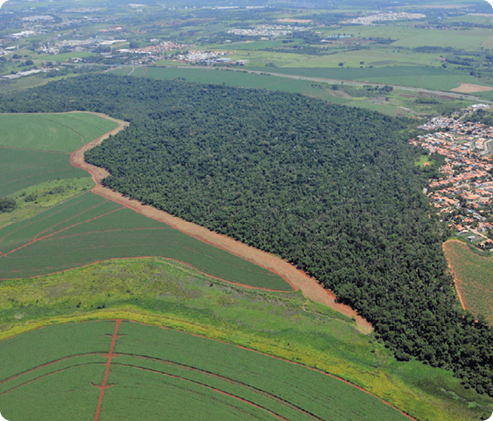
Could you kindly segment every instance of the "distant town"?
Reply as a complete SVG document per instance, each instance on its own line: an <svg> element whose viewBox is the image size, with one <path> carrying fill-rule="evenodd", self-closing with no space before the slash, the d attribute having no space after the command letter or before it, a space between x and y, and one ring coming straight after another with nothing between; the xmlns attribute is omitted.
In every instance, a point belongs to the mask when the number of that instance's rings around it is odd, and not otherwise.
<svg viewBox="0 0 493 421"><path fill-rule="evenodd" d="M489 156L493 151L493 128L480 123L459 119L436 117L418 128L428 131L437 131L431 134L421 135L409 142L414 145L429 150L430 154L439 154L445 157L445 164L440 168L441 176L437 179L431 179L428 187L425 191L442 222L446 222L451 229L462 236L466 236L469 241L480 248L489 250L493 249L493 161ZM423 165L430 165L430 162L424 162Z"/></svg>

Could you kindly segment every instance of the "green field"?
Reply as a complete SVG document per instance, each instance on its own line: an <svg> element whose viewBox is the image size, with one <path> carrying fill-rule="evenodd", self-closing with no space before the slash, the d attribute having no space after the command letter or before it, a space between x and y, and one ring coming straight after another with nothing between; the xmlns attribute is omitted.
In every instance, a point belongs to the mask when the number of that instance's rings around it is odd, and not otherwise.
<svg viewBox="0 0 493 421"><path fill-rule="evenodd" d="M127 75L131 72L131 76L146 77L163 80L172 80L178 78L182 78L189 82L220 84L225 84L231 86L238 86L248 88L264 89L303 94L314 97L341 104L349 102L349 100L338 98L330 94L324 89L318 89L313 87L314 83L309 81L290 79L275 76L255 74L244 72L221 70L196 69L192 68L138 67L132 71L132 68L123 68L115 70L113 74Z"/></svg>
<svg viewBox="0 0 493 421"><path fill-rule="evenodd" d="M0 133L0 147L24 148L47 151L72 152L85 144L117 127L117 123L89 113L64 113L62 114L42 114L16 115L0 114L0 125L2 129Z"/></svg>
<svg viewBox="0 0 493 421"><path fill-rule="evenodd" d="M9 195L9 198L14 199L17 204L17 208L11 212L0 213L0 227L32 217L50 208L63 201L67 200L84 192L94 187L94 183L92 179L87 176L82 178L54 180L32 186Z"/></svg>
<svg viewBox="0 0 493 421"><path fill-rule="evenodd" d="M85 177L91 177L88 173L71 165L69 160L70 156L68 153L38 151L15 149L0 147L0 197L3 197L37 184L60 179L71 179Z"/></svg>
<svg viewBox="0 0 493 421"><path fill-rule="evenodd" d="M86 192L49 209L29 219L0 228L0 279L19 278L40 275L76 267L114 258L145 256L161 256L171 258L188 264L208 274L230 281L253 286L288 291L293 289L280 276L229 253L200 241L166 225L141 215L116 203L107 200L90 192Z"/></svg>
<svg viewBox="0 0 493 421"><path fill-rule="evenodd" d="M467 244L457 241L450 241L445 244L444 249L454 275L455 280L460 293L465 305L476 317L480 316L493 325L493 257L486 257L472 251Z"/></svg>
<svg viewBox="0 0 493 421"><path fill-rule="evenodd" d="M113 336L117 334L107 384L113 385L105 391L99 420L135 419L152 421L162 418L164 409L168 420L273 420L278 419L352 421L402 421L410 419L377 399L341 381L320 372L231 345L167 329L126 322L118 323L107 321L53 326L20 335L0 343L0 359L9 363L3 364L0 379L0 404L3 416L13 420L34 418L38 420L92 420L95 416L100 390L93 386L102 384ZM38 351L34 354L30 351L34 342ZM21 404L29 400L29 405Z"/></svg>
<svg viewBox="0 0 493 421"><path fill-rule="evenodd" d="M348 95L342 94L343 87L337 92L332 91L330 84L310 81L293 78L278 77L274 75L251 73L239 70L198 69L191 67L182 68L166 67L126 67L117 69L112 74L170 80L178 79L190 82L220 84L250 88L274 90L296 93L325 100L332 103L344 104L376 111L393 116L408 116L434 114L438 111L445 112L462 108L472 104L473 102L455 101L437 96L433 97L437 102L433 107L413 102L420 95L395 89L392 94L379 98L365 97L360 95L352 96L352 92L365 89L347 86L350 91ZM288 74L298 74L311 77L345 77L344 73L339 69L331 69L339 73L331 76L326 73L327 69L294 69L285 68L281 69L256 69L260 71L278 72ZM373 81L388 81L390 77L381 75L394 75L398 73L392 68L384 69L370 69L373 75L379 75ZM421 68L422 73L432 73L424 78L438 79L443 86L442 69L432 69L426 72ZM421 79L423 76L411 76L414 68L405 67L403 76L398 77ZM462 80L462 75L449 76L445 84L451 88L459 84L449 82L454 78ZM351 76L361 76L360 71L353 75L349 72ZM411 97L411 99L404 99L404 97ZM384 101L387 97L391 101Z"/></svg>
<svg viewBox="0 0 493 421"><path fill-rule="evenodd" d="M0 282L0 340L40 327L76 321L119 318L186 331L250 348L324 370L360 386L420 419L468 421L488 412L493 400L463 387L450 371L432 368L415 361L397 362L389 351L371 335L364 335L357 331L354 322L326 307L309 301L300 293L273 292L247 289L211 278L177 262L159 258L115 260L42 277ZM174 346L172 351L154 339L151 333L141 341L148 347L190 356L190 349ZM19 369L18 358L10 361L6 370L9 375ZM75 331L72 335L86 341L86 336ZM131 348L132 344L118 339L117 343ZM63 358L56 349L52 359ZM27 349L19 356L29 355L28 345L21 345ZM35 355L33 366L42 365ZM46 342L40 341L39 349L44 350ZM33 338L44 329L32 331ZM0 342L0 358L2 358L2 345L8 341ZM73 353L94 352L77 349ZM18 335L14 339L24 339L26 335ZM66 350L67 346L61 343L56 345ZM213 359L208 364L219 366ZM120 377L118 383L128 381ZM141 391L145 388L134 386Z"/></svg>
<svg viewBox="0 0 493 421"><path fill-rule="evenodd" d="M0 124L2 128L0 135L0 197L8 196L37 184L59 180L91 177L88 173L72 166L69 161L69 153L116 127L116 123L88 113L65 113L63 114L22 114L16 115L0 114Z"/></svg>
<svg viewBox="0 0 493 421"><path fill-rule="evenodd" d="M256 68L255 70L306 77L330 78L344 80L366 81L376 83L406 86L446 91L458 87L460 83L478 83L476 78L456 70L448 70L434 67L414 66L393 66L391 67L365 68L326 68L306 67L290 68L292 67L272 68Z"/></svg>

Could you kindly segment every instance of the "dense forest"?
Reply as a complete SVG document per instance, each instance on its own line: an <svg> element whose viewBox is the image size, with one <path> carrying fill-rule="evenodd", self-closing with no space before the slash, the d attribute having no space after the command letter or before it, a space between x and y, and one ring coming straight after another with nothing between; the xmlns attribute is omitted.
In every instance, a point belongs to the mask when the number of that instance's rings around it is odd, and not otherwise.
<svg viewBox="0 0 493 421"><path fill-rule="evenodd" d="M414 357L435 367L453 369L466 385L493 396L493 332L483 321L463 312L457 302L446 267L438 221L430 212L428 200L421 192L427 177L412 163L419 151L408 145L407 122L365 110L334 105L299 95L268 91L104 75L89 75L61 81L20 93L0 95L0 112L19 112L87 110L102 112L131 122L130 127L85 155L89 162L106 168L113 174L104 181L106 185L131 197L259 248L281 256L319 280L335 292L340 300L351 305L373 324L377 335L402 361Z"/></svg>

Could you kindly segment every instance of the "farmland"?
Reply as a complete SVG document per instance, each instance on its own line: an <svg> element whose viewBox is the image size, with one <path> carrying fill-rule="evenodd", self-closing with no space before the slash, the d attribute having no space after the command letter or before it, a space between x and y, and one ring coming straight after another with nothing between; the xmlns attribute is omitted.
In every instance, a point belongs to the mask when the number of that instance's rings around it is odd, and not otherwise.
<svg viewBox="0 0 493 421"><path fill-rule="evenodd" d="M444 244L444 249L451 269L453 273L458 291L466 308L472 312L477 317L485 318L491 326L493 324L493 262L492 257L483 256L471 250L468 245L458 241L449 241Z"/></svg>
<svg viewBox="0 0 493 421"><path fill-rule="evenodd" d="M27 279L3 281L0 285L0 340L43 326L95 319L122 318L159 326L164 326L240 345L326 371L360 386L419 418L434 420L448 420L453 414L453 419L467 421L487 410L490 400L462 387L449 371L434 369L414 361L407 363L397 362L386 348L371 337L358 332L353 321L326 307L309 301L300 293L271 292L244 288L209 277L178 262L160 258L116 260L67 271L63 273ZM156 343L149 334L146 344ZM467 402L474 402L475 407L468 407ZM44 342L40 342L40 349L44 349Z"/></svg>
<svg viewBox="0 0 493 421"><path fill-rule="evenodd" d="M71 113L67 114L11 115L0 114L0 124L2 128L0 136L0 197L8 196L37 184L59 180L73 179L89 177L88 173L72 166L69 161L69 153L92 140L117 127L116 123L91 114L83 113Z"/></svg>
<svg viewBox="0 0 493 421"><path fill-rule="evenodd" d="M35 415L37 420L116 420L125 417L155 420L166 406L167 415L174 419L219 420L282 419L343 421L347 420L404 421L408 418L375 398L337 379L307 368L234 346L167 329L125 322L106 321L47 327L0 343L0 356L10 362L2 371L0 382L0 403L3 415L10 419L28 419ZM33 341L40 347L34 359L26 352ZM102 398L101 412L96 416L100 394ZM100 391L95 385L113 385ZM30 405L18 405L29 396ZM110 367L108 377L104 376L106 367ZM40 389L51 392L39 394ZM75 412L73 406L83 410ZM215 364L221 358L222 364Z"/></svg>
<svg viewBox="0 0 493 421"><path fill-rule="evenodd" d="M133 70L128 68L123 68L115 70L113 74L127 75L128 74L138 77L147 77L162 80L172 80L177 79L191 82L223 84L248 88L265 89L276 90L286 92L299 93L337 103L345 103L350 101L332 95L325 90L313 86L313 82L301 80L288 79L274 76L232 71L213 71L204 69L184 68L151 67L147 68L140 67Z"/></svg>
<svg viewBox="0 0 493 421"><path fill-rule="evenodd" d="M16 278L40 275L89 264L98 261L121 257L152 256L164 256L181 261L211 275L234 282L239 282L247 285L288 291L292 289L281 277L240 258L195 239L165 224L153 220L90 192L86 192L22 222L11 224L0 230L0 279Z"/></svg>
<svg viewBox="0 0 493 421"><path fill-rule="evenodd" d="M115 122L89 113L65 113L61 114L16 114L12 115L0 114L0 124L2 128L0 135L0 146L58 152L72 152L86 143L114 129L119 125Z"/></svg>
<svg viewBox="0 0 493 421"><path fill-rule="evenodd" d="M401 405L427 414L431 419L447 419L446 413L455 410L455 419L468 420L473 413L480 414L483 403L478 395L463 396L470 401L475 399L478 405L474 410L443 396L423 398L416 385L410 386L406 382L431 386L438 381L449 390L459 390L456 380L442 372L440 380L430 378L430 370L415 364L413 374L390 358L382 345L373 344L328 310L307 303L304 311L299 306L300 298L244 290L204 277L170 261L136 261L106 263L93 268L79 269L62 280L62 275L23 281L38 298L40 303L71 296L66 283L85 288L79 277L105 273L108 281L126 283L139 280L133 287L136 294L146 293L146 270L158 277L166 274L165 283L181 280L185 289L163 298L170 304L159 307L166 310L167 318L159 317L155 309L153 315L141 315L135 310L127 316L159 326L164 325L207 335L294 360L338 372L353 382L361 382L388 400L402 399ZM400 420L409 419L370 396L336 379L308 369L230 345L167 329L122 322L118 329L107 384L113 386L105 390L100 419L120 419L124 413L131 414L140 409L145 419L155 419L159 406L164 405L175 414L173 419L189 419L191 415L183 412L185 406L218 419L232 419L209 411L225 411L230 404L240 411L242 419L249 419L251 411L262 419L277 419L265 413L265 408L289 419L359 420ZM92 386L102 384L116 322L94 322L59 325L36 330L0 342L0 357L9 363L2 372L0 383L0 404L5 410L2 414L13 419L29 417L33 406L16 405L28 395L36 402L40 395L47 401L37 406L41 411L36 418L41 421L48 418L53 408L75 405L84 408L83 415L94 419L100 390ZM220 311L216 308L214 317L201 318L198 310L184 309L198 299L197 291L206 291L206 281L213 283L212 293L216 296L237 300L235 306L243 311L234 317L235 310L225 300ZM124 312L112 311L107 308L88 315L94 318L121 317ZM258 316L263 313L268 317L270 329L279 329L277 339L263 331L262 322ZM257 317L250 319L254 331L242 323L236 328L235 318L244 322L248 306L250 312L257 311ZM32 359L29 351L31 342L37 344L39 351ZM262 408L242 404L238 397L256 404ZM179 302L184 304L181 317L172 314L179 309ZM37 390L52 387L54 392L38 394ZM183 295L187 291L196 291L191 301ZM225 329L235 329L237 334L224 336ZM395 373L386 378L381 371L391 369ZM44 301L39 294L42 284L47 295ZM78 391L77 401L67 389ZM285 320L288 309L292 313L290 322ZM57 290L54 282L64 281ZM394 375L398 371L406 383ZM215 395L220 390L230 395ZM210 408L210 400L218 407ZM145 401L143 407L134 403ZM375 369L376 360L381 367Z"/></svg>
<svg viewBox="0 0 493 421"><path fill-rule="evenodd" d="M439 95L414 93L395 89L392 93L382 92L377 97L370 95L365 95L365 87L353 87L347 84L331 85L328 78L342 78L352 76L356 80L364 74L357 69L319 69L298 68L266 69L258 68L253 71L261 73L251 73L245 70L217 69L205 69L189 67L124 67L112 71L112 74L152 78L160 80L175 80L200 83L219 84L249 88L265 89L285 92L298 93L311 97L322 99L331 103L342 104L369 109L393 116L409 116L433 114L438 110L442 112L447 112L465 107L474 103ZM448 83L447 87L451 88L458 85L450 82L453 76L462 81L462 76L450 74L445 80L449 82L444 82L443 71L437 68L431 69L420 69L424 76L412 75L416 68L400 66L399 70L392 68L369 69L376 77L371 79L373 83L387 84L392 77L403 78L416 78L420 83L428 77L441 83ZM318 82L300 79L296 75L303 77L327 78L326 82ZM433 107L419 102L421 98L430 98L433 102ZM276 76L276 73L290 75L290 78ZM338 91L333 90L335 86L339 87ZM361 79L362 83L367 79Z"/></svg>

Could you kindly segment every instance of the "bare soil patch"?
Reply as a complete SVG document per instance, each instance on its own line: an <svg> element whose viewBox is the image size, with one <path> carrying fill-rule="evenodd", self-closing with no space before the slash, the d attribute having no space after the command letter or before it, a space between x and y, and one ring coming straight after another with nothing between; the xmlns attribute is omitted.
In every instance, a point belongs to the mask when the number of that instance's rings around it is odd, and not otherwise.
<svg viewBox="0 0 493 421"><path fill-rule="evenodd" d="M452 89L450 91L462 93L485 92L493 90L493 87L491 87L479 85L468 83L461 83L459 87Z"/></svg>
<svg viewBox="0 0 493 421"><path fill-rule="evenodd" d="M170 214L128 198L119 193L102 186L101 181L110 175L105 169L94 166L85 162L84 152L98 145L104 140L127 127L129 123L111 118L101 113L94 114L120 124L117 128L81 147L71 155L70 162L75 166L89 172L96 184L92 192L120 204L153 219L167 224L193 237L254 263L279 275L296 288L301 290L304 295L313 301L327 306L350 318L354 318L359 330L364 333L369 333L373 330L371 324L350 307L336 301L336 296L330 291L322 287L318 281L281 258L257 249L223 235L216 233L196 224L185 221Z"/></svg>

